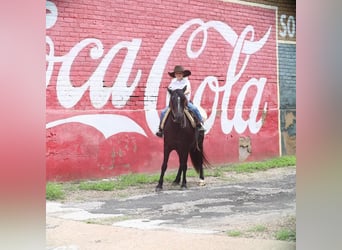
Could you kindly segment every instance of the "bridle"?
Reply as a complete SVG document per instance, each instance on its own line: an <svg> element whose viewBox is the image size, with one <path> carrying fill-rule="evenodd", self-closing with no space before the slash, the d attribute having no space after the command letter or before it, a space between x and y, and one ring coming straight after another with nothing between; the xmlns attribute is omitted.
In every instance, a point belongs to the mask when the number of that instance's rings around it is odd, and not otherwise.
<svg viewBox="0 0 342 250"><path fill-rule="evenodd" d="M184 128L186 125L186 117L184 113L184 110L187 106L187 99L184 94L184 91L180 89L181 90L176 89L178 90L170 91L171 98L170 96L170 101L169 106L171 110L172 117L172 121L176 123L180 123L182 128Z"/></svg>

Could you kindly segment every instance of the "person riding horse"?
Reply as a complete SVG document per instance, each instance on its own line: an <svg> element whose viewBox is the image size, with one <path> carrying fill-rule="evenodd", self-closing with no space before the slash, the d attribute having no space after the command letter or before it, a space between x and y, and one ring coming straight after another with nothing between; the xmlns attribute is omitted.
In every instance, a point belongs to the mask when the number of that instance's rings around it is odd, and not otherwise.
<svg viewBox="0 0 342 250"><path fill-rule="evenodd" d="M206 157L203 149L204 135L204 131L199 131L187 107L188 105L188 100L184 93L186 90L186 86L182 89L168 90L170 97L169 104L169 108L162 123L162 126L164 130L164 136L163 134L164 141L163 150L164 154L160 177L156 189L157 192L163 190L163 180L167 167L170 154L175 149L179 158L179 168L175 179L173 185L181 184L181 189L187 189L187 183L186 176L188 165L187 166L189 154L194 168L199 175L199 185L205 186L203 166L210 166L210 164Z"/></svg>
<svg viewBox="0 0 342 250"><path fill-rule="evenodd" d="M182 89L186 86L186 89L184 93L186 96L188 100L188 108L192 113L196 115L197 121L198 121L197 126L200 130L205 130L203 126L203 119L197 107L190 101L191 91L191 87L190 82L187 77L191 75L191 71L189 70L184 70L183 66L178 65L174 67L174 71L172 72L168 72L169 76L173 78L171 81L170 86L169 84L168 89L173 90L178 89ZM161 128L161 124L168 109L168 106L161 111L159 130L155 134L159 137L163 137L163 129Z"/></svg>

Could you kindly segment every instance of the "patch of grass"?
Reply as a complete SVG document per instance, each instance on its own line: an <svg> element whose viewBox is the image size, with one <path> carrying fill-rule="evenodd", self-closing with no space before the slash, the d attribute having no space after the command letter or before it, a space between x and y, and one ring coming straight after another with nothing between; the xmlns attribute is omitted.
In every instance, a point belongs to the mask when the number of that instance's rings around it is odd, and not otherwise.
<svg viewBox="0 0 342 250"><path fill-rule="evenodd" d="M85 221L85 223L90 224L95 224L108 225L112 225L114 223L122 221L131 219L131 217L127 216L115 216L113 217L99 218L93 219L89 219Z"/></svg>
<svg viewBox="0 0 342 250"><path fill-rule="evenodd" d="M54 183L52 182L48 182L46 185L46 199L49 200L54 200L63 199L65 194L63 188L62 184Z"/></svg>
<svg viewBox="0 0 342 250"><path fill-rule="evenodd" d="M296 234L295 230L282 229L277 232L276 233L276 238L277 240L288 241L296 241Z"/></svg>
<svg viewBox="0 0 342 250"><path fill-rule="evenodd" d="M219 167L216 168L208 170L205 171L205 176L212 177L222 177L224 172L224 169ZM197 176L198 176L197 172L196 175Z"/></svg>
<svg viewBox="0 0 342 250"><path fill-rule="evenodd" d="M159 174L135 174L131 173L131 174L122 175L118 177L117 182L117 186L119 189L123 189L128 187L131 186L137 186L145 184L157 183L159 180L160 175ZM164 181L173 181L176 176L175 172L174 174L170 173L172 174L166 174L164 177Z"/></svg>
<svg viewBox="0 0 342 250"><path fill-rule="evenodd" d="M227 232L228 236L232 237L236 237L241 236L242 233L239 231L234 230Z"/></svg>
<svg viewBox="0 0 342 250"><path fill-rule="evenodd" d="M88 190L105 191L111 191L114 189L115 185L114 181L85 181L87 182L83 182L79 183L78 188L81 190Z"/></svg>
<svg viewBox="0 0 342 250"><path fill-rule="evenodd" d="M77 186L81 190L89 190L106 191L121 190L131 186L138 186L138 185L154 183L158 182L159 178L159 174L149 175L151 174L136 174L130 173L132 174L127 174L119 176L115 179L111 180L99 181L86 181L82 182ZM168 178L173 178L170 176L168 176ZM165 180L167 179L165 175Z"/></svg>
<svg viewBox="0 0 342 250"><path fill-rule="evenodd" d="M248 230L248 231L253 232L265 232L267 229L267 227L263 225L257 225L255 226Z"/></svg>
<svg viewBox="0 0 342 250"><path fill-rule="evenodd" d="M134 173L118 176L117 178L110 180L86 181L76 182L78 183L67 182L62 184L52 183L48 183L46 186L46 199L50 200L61 199L64 197L64 191L83 190L110 191L117 190L121 190L131 186L137 186L145 184L153 184L158 182L160 176L160 172L153 174L145 174L141 173L137 174L132 174ZM252 172L261 171L273 168L292 166L296 165L296 156L284 156L257 162L246 162L219 166L209 169L205 169L204 175L208 177L210 176L215 177L223 177L225 172ZM165 182L172 182L176 178L177 170L173 171L169 171L165 174L164 179ZM198 177L198 173L193 168L189 168L187 172L187 177Z"/></svg>
<svg viewBox="0 0 342 250"><path fill-rule="evenodd" d="M222 167L222 171L226 171L245 172L249 172L264 171L273 168L286 167L291 166L295 166L296 164L296 156L281 156L283 157L279 157L257 162L248 162L233 164L226 166Z"/></svg>
<svg viewBox="0 0 342 250"><path fill-rule="evenodd" d="M157 175L139 174L134 174L130 173L132 174L122 175L118 178L118 183L120 183L120 186L126 187L135 185L152 183L157 181Z"/></svg>
<svg viewBox="0 0 342 250"><path fill-rule="evenodd" d="M79 190L78 185L79 182L77 181L75 182L67 182L63 183L63 189L67 194L67 192L71 192Z"/></svg>

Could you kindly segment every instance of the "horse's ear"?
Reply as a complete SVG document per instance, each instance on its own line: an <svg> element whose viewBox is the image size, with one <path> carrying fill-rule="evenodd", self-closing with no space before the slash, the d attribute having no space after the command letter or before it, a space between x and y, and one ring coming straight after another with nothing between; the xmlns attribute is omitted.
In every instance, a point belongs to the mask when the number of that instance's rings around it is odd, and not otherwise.
<svg viewBox="0 0 342 250"><path fill-rule="evenodd" d="M186 85L182 90L183 90L183 93L186 91L187 87Z"/></svg>
<svg viewBox="0 0 342 250"><path fill-rule="evenodd" d="M172 90L168 88L167 89L170 95L172 94Z"/></svg>

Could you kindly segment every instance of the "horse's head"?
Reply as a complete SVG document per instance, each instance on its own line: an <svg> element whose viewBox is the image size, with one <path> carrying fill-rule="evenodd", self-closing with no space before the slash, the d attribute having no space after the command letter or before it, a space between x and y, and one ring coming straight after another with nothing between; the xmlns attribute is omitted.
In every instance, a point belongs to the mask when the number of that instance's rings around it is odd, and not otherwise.
<svg viewBox="0 0 342 250"><path fill-rule="evenodd" d="M184 93L186 89L186 87L182 88L184 89L180 89L172 90L168 89L168 91L170 95L170 101L169 106L171 109L173 117L173 121L177 123L183 123L185 118L184 114L184 110L186 106L187 108L187 99Z"/></svg>

